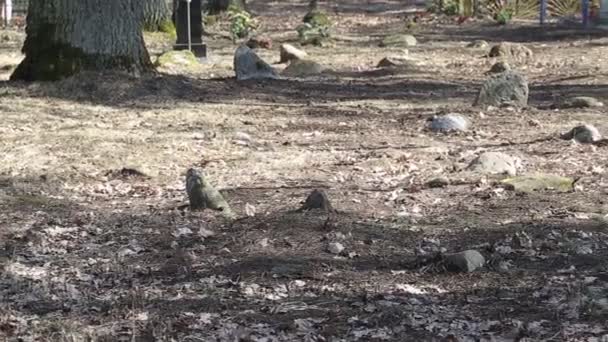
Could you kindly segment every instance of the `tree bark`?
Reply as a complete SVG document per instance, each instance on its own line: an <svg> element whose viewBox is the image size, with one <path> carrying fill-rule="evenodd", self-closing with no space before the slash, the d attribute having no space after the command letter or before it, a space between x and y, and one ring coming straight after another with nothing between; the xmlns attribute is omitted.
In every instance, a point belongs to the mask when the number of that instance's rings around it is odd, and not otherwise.
<svg viewBox="0 0 608 342"><path fill-rule="evenodd" d="M245 10L247 9L246 4L246 0L207 0L207 9L211 15L218 14L227 10L231 6L233 6Z"/></svg>
<svg viewBox="0 0 608 342"><path fill-rule="evenodd" d="M140 0L142 4L144 13L144 28L148 31L157 31L162 30L164 25L171 21L171 16L172 12L169 7L166 0Z"/></svg>
<svg viewBox="0 0 608 342"><path fill-rule="evenodd" d="M37 0L29 1L26 32L27 36L22 50L26 56L11 76L11 80L40 81L53 81L72 75L84 70L102 71L107 70L121 70L137 74L153 69L148 52L144 44L142 31L143 11L139 0Z"/></svg>

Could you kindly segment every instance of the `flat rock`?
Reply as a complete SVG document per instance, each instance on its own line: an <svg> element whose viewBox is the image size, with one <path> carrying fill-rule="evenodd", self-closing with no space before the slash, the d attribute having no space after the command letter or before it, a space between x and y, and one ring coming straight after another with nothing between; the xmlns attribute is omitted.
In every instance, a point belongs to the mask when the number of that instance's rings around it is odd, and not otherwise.
<svg viewBox="0 0 608 342"><path fill-rule="evenodd" d="M580 143L592 143L601 140L602 136L599 131L595 126L587 124L583 124L574 127L569 131L561 135L560 138L566 140L574 140Z"/></svg>
<svg viewBox="0 0 608 342"><path fill-rule="evenodd" d="M381 59L377 65L377 68L400 68L413 67L417 66L416 61L411 58L402 56L388 56Z"/></svg>
<svg viewBox="0 0 608 342"><path fill-rule="evenodd" d="M525 60L529 59L533 57L533 53L530 49L523 45L518 43L503 42L496 45L492 46L487 56L490 57L500 57L517 60Z"/></svg>
<svg viewBox="0 0 608 342"><path fill-rule="evenodd" d="M553 105L553 108L561 108L565 109L570 108L595 108L604 106L603 102L602 102L597 99L592 97L583 96L574 97L568 98L564 101L559 102Z"/></svg>
<svg viewBox="0 0 608 342"><path fill-rule="evenodd" d="M301 50L290 44L282 44L280 48L280 59L279 63L285 63L294 60L300 60L305 59L309 56L308 55L305 51Z"/></svg>
<svg viewBox="0 0 608 342"><path fill-rule="evenodd" d="M234 63L234 68L237 80L241 81L251 79L277 79L279 77L275 70L267 63L263 60L251 49L245 45L241 45L235 50Z"/></svg>
<svg viewBox="0 0 608 342"><path fill-rule="evenodd" d="M508 70L501 73L492 75L484 82L476 99L473 106L491 106L500 107L506 105L516 107L527 107L529 93L528 82L524 76L512 70Z"/></svg>
<svg viewBox="0 0 608 342"><path fill-rule="evenodd" d="M464 272L468 273L472 272L485 265L485 259L483 255L476 250L467 250L462 252L450 254L447 254L444 256L448 270L458 272Z"/></svg>
<svg viewBox="0 0 608 342"><path fill-rule="evenodd" d="M417 45L417 39L413 35L407 34L394 34L385 37L381 42L379 47L411 47Z"/></svg>
<svg viewBox="0 0 608 342"><path fill-rule="evenodd" d="M465 117L459 114L445 114L447 115L435 116L428 122L428 127L431 131L444 133L451 132L460 132L468 130L470 126L470 121Z"/></svg>
<svg viewBox="0 0 608 342"><path fill-rule="evenodd" d="M539 174L537 175L531 175L508 178L501 181L505 188L511 190L525 192L531 192L543 190L555 190L561 192L565 192L572 191L574 186L574 180L571 178L548 174Z"/></svg>
<svg viewBox="0 0 608 342"><path fill-rule="evenodd" d="M506 174L512 176L517 174L518 167L521 163L519 159L501 152L486 152L481 154L477 157L469 164L468 169L472 171L479 172L485 174Z"/></svg>
<svg viewBox="0 0 608 342"><path fill-rule="evenodd" d="M482 49L487 49L489 46L488 42L484 40L475 40L471 42L465 46L469 48Z"/></svg>
<svg viewBox="0 0 608 342"><path fill-rule="evenodd" d="M283 70L282 75L288 77L299 78L303 78L317 75L321 74L327 70L327 68L320 64L314 61L308 60L292 60L288 66Z"/></svg>

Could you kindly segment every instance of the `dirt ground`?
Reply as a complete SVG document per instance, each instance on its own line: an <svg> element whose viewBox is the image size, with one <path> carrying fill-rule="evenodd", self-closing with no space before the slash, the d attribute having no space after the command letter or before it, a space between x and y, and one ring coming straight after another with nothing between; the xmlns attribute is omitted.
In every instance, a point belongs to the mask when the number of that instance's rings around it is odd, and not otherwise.
<svg viewBox="0 0 608 342"><path fill-rule="evenodd" d="M402 31L407 9L397 1L340 0L327 5L335 23L333 47L304 47L313 59L334 69L331 74L315 78L236 82L232 69L233 43L217 30L209 29L210 58L194 73L169 72L137 78L115 75L85 75L54 83L0 83L0 264L0 340L19 341L608 341L608 258L607 147L580 144L558 139L560 133L584 121L607 133L606 107L562 110L542 109L567 96L586 95L608 102L608 36L602 31L515 23L501 28L483 20L457 24L447 17L423 22L417 28L418 45L407 50L417 67L390 71L374 68L382 57L405 53L402 49L380 48L377 44L386 33ZM511 63L530 80L530 106L524 110L475 108L471 104L494 59L482 57L488 50L465 47L475 39L521 42L534 51L534 59ZM501 189L492 178L462 170L481 151L502 151L523 159L523 174L547 173L578 178L574 191L562 193L550 190L522 193ZM295 28L307 10L305 1L252 2L252 9L263 23L262 31L274 39L273 49L259 52L270 63L278 62L278 45L296 40ZM214 212L192 212L175 209L187 201L184 189L185 171L192 166L203 167L209 180L221 190L240 218L230 223ZM454 273L420 263L424 256L476 248L486 256L487 266L472 273ZM424 129L429 117L450 111L470 117L474 129L460 134L435 134ZM1 77L6 80L19 60L23 31L3 31L0 52ZM338 212L328 226L325 213L295 211L313 189L324 189ZM147 35L148 46L153 56L169 48L172 42L159 35ZM430 189L424 183L438 177L450 179L450 186ZM328 252L328 244L338 242L346 248L339 256ZM131 175L122 168L134 168L145 175Z"/></svg>

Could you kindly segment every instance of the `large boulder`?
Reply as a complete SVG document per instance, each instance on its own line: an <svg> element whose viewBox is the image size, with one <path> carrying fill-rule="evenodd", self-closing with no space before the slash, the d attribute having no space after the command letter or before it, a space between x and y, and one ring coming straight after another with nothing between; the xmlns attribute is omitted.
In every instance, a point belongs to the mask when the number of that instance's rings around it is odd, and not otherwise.
<svg viewBox="0 0 608 342"><path fill-rule="evenodd" d="M255 52L245 45L241 45L235 50L234 63L234 68L237 80L260 79L275 79L279 78L277 72L267 63L258 56Z"/></svg>
<svg viewBox="0 0 608 342"><path fill-rule="evenodd" d="M320 64L316 62L309 60L294 60L283 70L282 74L283 76L297 78L301 78L318 75L322 73L328 69Z"/></svg>
<svg viewBox="0 0 608 342"><path fill-rule="evenodd" d="M294 60L300 60L305 59L309 56L308 55L305 51L299 49L290 44L282 44L280 48L280 59L279 63L283 63L288 62Z"/></svg>
<svg viewBox="0 0 608 342"><path fill-rule="evenodd" d="M486 174L505 174L511 176L516 175L521 163L519 159L501 152L486 152L481 154L470 163L468 167L469 170Z"/></svg>
<svg viewBox="0 0 608 342"><path fill-rule="evenodd" d="M413 35L407 34L392 34L394 35L389 35L384 38L380 43L380 47L411 47L417 45L417 39Z"/></svg>
<svg viewBox="0 0 608 342"><path fill-rule="evenodd" d="M508 70L501 73L490 76L484 83L473 105L476 106L502 106L507 105L515 107L526 107L528 103L529 90L526 78L522 75L512 70Z"/></svg>

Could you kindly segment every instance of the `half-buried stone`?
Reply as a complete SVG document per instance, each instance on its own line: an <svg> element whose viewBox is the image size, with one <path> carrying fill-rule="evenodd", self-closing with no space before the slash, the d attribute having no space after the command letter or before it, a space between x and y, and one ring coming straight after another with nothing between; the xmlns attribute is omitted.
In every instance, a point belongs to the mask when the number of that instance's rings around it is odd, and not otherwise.
<svg viewBox="0 0 608 342"><path fill-rule="evenodd" d="M462 252L450 254L446 254L444 258L448 271L459 272L464 272L468 273L472 272L485 265L485 259L481 253L476 250L467 250Z"/></svg>
<svg viewBox="0 0 608 342"><path fill-rule="evenodd" d="M237 80L241 81L251 79L259 80L260 79L277 79L279 77L275 70L267 63L263 60L251 49L247 46L243 44L236 49L234 59L234 68Z"/></svg>
<svg viewBox="0 0 608 342"><path fill-rule="evenodd" d="M600 101L595 98L591 97L583 96L574 97L568 98L564 101L558 102L551 107L556 108L560 108L564 109L571 108L595 108L604 106L603 102Z"/></svg>
<svg viewBox="0 0 608 342"><path fill-rule="evenodd" d="M493 106L498 107L502 106L527 107L529 93L528 82L524 76L512 70L508 70L501 73L495 74L491 76L484 82L476 99L473 106Z"/></svg>
<svg viewBox="0 0 608 342"><path fill-rule="evenodd" d="M475 172L479 172L483 174L505 174L511 176L515 176L521 164L521 160L501 152L484 152L474 159L469 165L467 169Z"/></svg>
<svg viewBox="0 0 608 342"><path fill-rule="evenodd" d="M592 125L586 124L576 126L569 131L561 135L561 139L568 140L574 140L580 143L591 143L596 142L602 139L602 137L598 129Z"/></svg>
<svg viewBox="0 0 608 342"><path fill-rule="evenodd" d="M321 74L327 70L326 67L314 61L308 60L292 60L288 66L283 70L282 75L288 77L299 78L303 78L317 75Z"/></svg>
<svg viewBox="0 0 608 342"><path fill-rule="evenodd" d="M459 114L445 114L447 115L435 116L428 121L428 127L431 131L441 133L458 132L462 132L468 130L471 124L469 120L465 117Z"/></svg>

